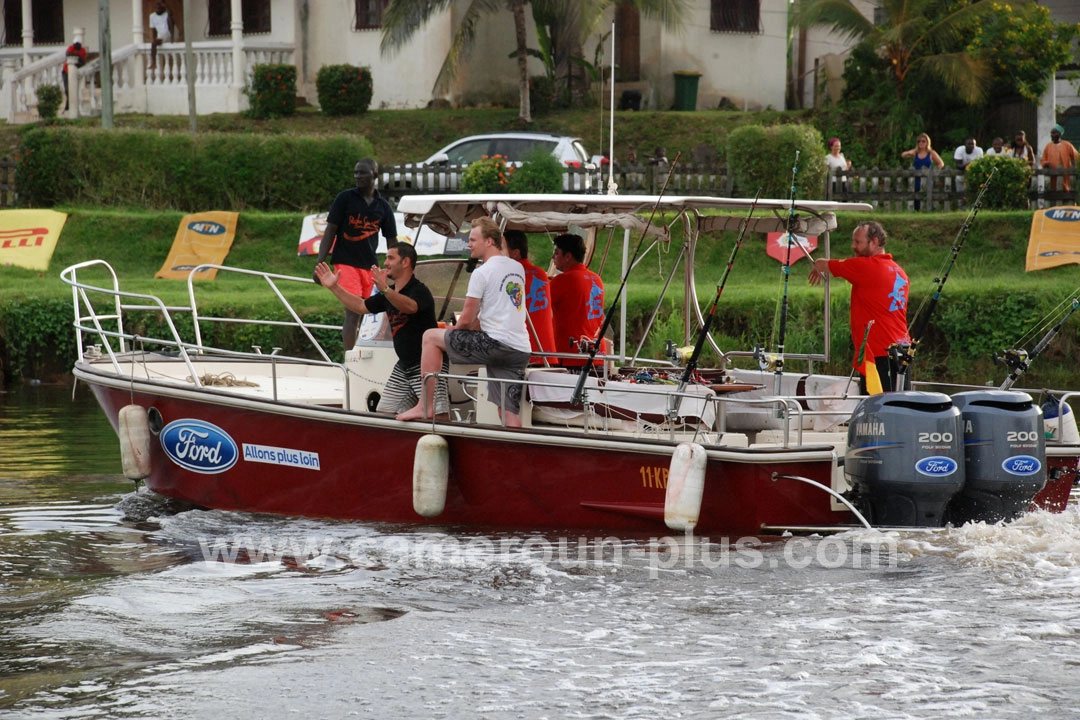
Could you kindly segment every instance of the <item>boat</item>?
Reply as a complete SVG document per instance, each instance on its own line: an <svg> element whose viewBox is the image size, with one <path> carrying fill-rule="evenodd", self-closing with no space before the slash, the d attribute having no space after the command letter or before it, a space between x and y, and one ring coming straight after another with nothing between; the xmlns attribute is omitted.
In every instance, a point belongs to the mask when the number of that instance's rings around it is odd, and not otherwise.
<svg viewBox="0 0 1080 720"><path fill-rule="evenodd" d="M620 259L623 284L651 253L667 252L663 288L682 287L683 333L659 358L641 358L643 342L630 348L625 291L607 288L615 317L613 343L595 372L579 376L547 362L527 370L521 428L505 427L487 394L492 382L481 368L452 366L447 375L453 406L449 418L407 423L372 410L396 356L378 317L366 316L357 345L338 362L317 341L318 330L337 330L305 321L288 302L285 287L312 280L215 265L192 268L191 279L206 268L258 277L282 304L282 323L305 335L312 351L307 358L264 353L258 348L220 348L203 341L212 322L267 323L266 319L211 318L197 307L198 284L188 279L189 306L169 307L156 296L126 292L109 264L96 259L66 268L61 275L72 290L78 353L73 370L77 385L88 386L119 435L125 475L159 494L204 508L362 521L518 530L569 529L628 534L671 532L733 536L872 527L939 527L948 522L1007 520L1032 508L1063 511L1080 465L1080 442L1067 401L1074 393L916 383L913 390L862 397L850 377L816 374L813 368L829 360L830 288L821 293L825 330L819 350L779 358L755 348L720 348L710 332L700 336L720 357L717 367L686 372L685 342L695 340L706 321L695 283L694 254L722 231L818 236L818 251L828 257L837 211L870 211L861 203L608 195L448 195L402 197L398 207L409 227L427 227L449 238L483 214L527 233L575 231L585 235L594 267L601 258ZM434 292L441 322L451 322L462 305L468 277L467 257L451 255L420 261L415 272ZM153 339L133 333L132 313L156 313L168 331ZM1047 420L1035 395L1057 409L1055 420ZM660 297L645 332L666 314Z"/></svg>

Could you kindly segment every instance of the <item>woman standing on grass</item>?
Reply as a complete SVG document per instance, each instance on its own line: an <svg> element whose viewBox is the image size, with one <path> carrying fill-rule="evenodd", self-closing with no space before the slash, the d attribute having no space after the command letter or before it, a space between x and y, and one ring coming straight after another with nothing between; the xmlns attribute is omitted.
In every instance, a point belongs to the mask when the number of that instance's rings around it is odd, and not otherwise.
<svg viewBox="0 0 1080 720"><path fill-rule="evenodd" d="M944 167L944 162L932 147L931 140L926 133L922 133L917 136L916 148L901 152L901 157L906 158L913 158L913 170L925 170L934 165L940 170ZM921 191L921 177L915 177L915 193ZM914 202L914 211L919 211L921 207L921 201L917 198Z"/></svg>

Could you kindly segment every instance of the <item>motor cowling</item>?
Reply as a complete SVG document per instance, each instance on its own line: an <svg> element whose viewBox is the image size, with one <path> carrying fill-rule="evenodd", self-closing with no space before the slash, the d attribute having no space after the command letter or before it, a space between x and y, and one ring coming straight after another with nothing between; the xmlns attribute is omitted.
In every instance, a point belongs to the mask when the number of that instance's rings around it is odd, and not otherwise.
<svg viewBox="0 0 1080 720"><path fill-rule="evenodd" d="M1015 519L1029 508L1032 499L1046 484L1046 457L1042 410L1027 393L996 390L979 390L954 394L953 401L960 412L964 426L965 485L949 505L949 521L955 525L981 521L993 523Z"/></svg>
<svg viewBox="0 0 1080 720"><path fill-rule="evenodd" d="M874 526L937 527L945 525L948 502L964 485L963 427L960 413L946 394L932 392L904 391L871 396L860 402L850 418L845 465L855 504Z"/></svg>

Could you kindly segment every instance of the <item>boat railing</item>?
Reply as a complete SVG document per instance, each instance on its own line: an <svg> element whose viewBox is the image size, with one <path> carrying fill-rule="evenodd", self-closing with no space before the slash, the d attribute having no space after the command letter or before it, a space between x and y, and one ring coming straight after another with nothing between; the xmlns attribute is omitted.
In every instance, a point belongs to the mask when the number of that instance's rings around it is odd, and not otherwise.
<svg viewBox="0 0 1080 720"><path fill-rule="evenodd" d="M174 349L185 364L196 388L204 385L190 356L211 353L215 356L238 359L270 361L273 399L278 399L277 365L284 363L295 363L334 368L342 374L344 385L343 407L350 409L349 372L343 364L332 361L312 333L313 329L338 329L332 326L304 322L282 293L275 280L311 283L310 279L210 265L201 265L192 269L188 279L189 306L168 306L158 296L121 290L115 270L104 260L91 260L68 267L61 272L61 279L72 287L77 350L79 358L87 355L85 336L98 337L103 347L116 373L124 373L118 355L134 350L143 343ZM192 280L195 274L210 267L246 275L263 276L292 321L237 318L221 318L199 314ZM276 350L268 356L257 347L252 351L240 351L204 345L200 322L221 322L298 327L323 359L301 358L278 354ZM168 329L168 337L146 337L124 331L124 312L154 312L160 316ZM173 318L176 313L191 313L195 337L195 342L184 341ZM79 272L89 268L104 269L108 277L107 285L99 285L79 278ZM102 295L111 298L110 312L99 312L92 301L92 295ZM109 323L116 323L115 329L108 327Z"/></svg>
<svg viewBox="0 0 1080 720"><path fill-rule="evenodd" d="M662 401L657 407L678 408L683 400L696 403L703 403L712 409L713 423L680 422L677 417L698 417L690 413L673 418L669 416L662 422L647 421L650 427L667 430L672 439L679 428L690 427L695 428L695 438L714 432L717 439L726 431L725 422L728 407L736 405L769 409L770 415L778 421L782 435L781 445L786 448L803 444L806 419L814 417L827 417L848 416L847 412L835 408L809 409L804 405L809 401L834 401L857 400L862 396L820 395L768 396L752 398L736 398L721 394L705 396L691 392L678 392L675 385L661 384L637 384L632 389L620 388L616 392L631 392L654 397ZM521 385L527 388L548 388L565 391L571 389L566 384L530 379L520 380L485 377L469 374L436 372L424 375L424 383L443 381L457 381L468 398L475 403L480 400L478 393L469 390L483 383ZM606 430L610 415L596 412L593 407L607 403L590 400L590 393L602 393L609 385L586 385L581 406L583 416L581 431L587 434L590 430ZM589 418L598 419L599 426L593 424ZM475 416L470 414L465 422L471 422ZM425 406L425 415L431 410Z"/></svg>
<svg viewBox="0 0 1080 720"><path fill-rule="evenodd" d="M310 329L338 329L334 326L304 322L281 291L275 280L281 280L306 284L315 284L312 279L231 267L207 263L193 267L189 273L187 283L195 336L197 346L202 347L202 339L201 322L268 325L298 328L326 363L333 363L330 357ZM208 269L252 277L260 277L265 280L269 288L281 304L283 309L292 319L291 321L203 316L198 313L195 290L195 282L199 273L205 273Z"/></svg>
<svg viewBox="0 0 1080 720"><path fill-rule="evenodd" d="M116 373L121 374L122 369L116 352L122 354L128 351L128 341L135 342L140 338L124 331L123 318L124 311L149 310L159 312L168 328L171 338L154 338L155 344L176 347L197 385L198 377L187 351L188 346L181 338L167 306L157 296L120 290L115 270L105 261L91 260L63 269L60 279L72 287L74 319L78 357L83 357L86 353L84 333L99 338ZM111 280L111 287L103 287L78 280L78 271L91 267L105 268ZM90 298L91 293L103 294L112 298L112 313L101 314L95 308ZM125 298L146 302L150 305L127 305L121 301ZM116 322L116 331L108 329L102 323ZM117 340L118 350L114 350L111 340ZM174 311L182 308L172 307Z"/></svg>

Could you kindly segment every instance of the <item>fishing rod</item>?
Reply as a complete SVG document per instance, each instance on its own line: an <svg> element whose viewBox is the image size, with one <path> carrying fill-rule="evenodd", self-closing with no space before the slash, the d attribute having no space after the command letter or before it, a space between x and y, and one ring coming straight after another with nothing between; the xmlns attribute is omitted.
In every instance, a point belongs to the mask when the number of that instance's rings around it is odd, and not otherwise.
<svg viewBox="0 0 1080 720"><path fill-rule="evenodd" d="M925 299L919 308L913 328L909 330L909 339L905 342L897 343L889 348L890 357L897 362L896 390L904 387L907 370L913 361L918 346L929 324L930 319L941 297L943 288L956 262L957 257L965 241L967 235L981 207L984 196L998 170L995 166L982 185L976 198L959 230L951 248L951 255L946 261L940 274L935 280L936 286L931 296Z"/></svg>
<svg viewBox="0 0 1080 720"><path fill-rule="evenodd" d="M1057 313L1063 313L1059 320L1042 336L1033 348L1030 353L1022 349L1012 349L1004 351L999 355L995 357L996 361L1006 365L1010 371L1008 376L999 389L1004 390L1009 390L1028 369L1032 361L1041 354L1060 331L1069 317L1080 307L1080 297L1073 297L1072 299L1058 306L1048 317L1052 317ZM1068 305L1063 312L1061 309L1063 305Z"/></svg>
<svg viewBox="0 0 1080 720"><path fill-rule="evenodd" d="M650 213L648 220L624 274L614 299L605 315L603 323L597 333L594 341L590 343L588 359L582 368L570 402L572 406L581 406L584 395L584 388L589 369L592 367L603 339L612 322L613 315L628 281L629 275L634 267L657 210L681 155L679 150L672 162L667 175Z"/></svg>
<svg viewBox="0 0 1080 720"><path fill-rule="evenodd" d="M783 288L780 312L777 348L774 375L774 392L780 395L783 373L786 331L788 310L790 269L791 265L791 246L794 239L794 232L795 206L797 187L797 176L800 151L796 150L794 164L792 168L791 200L787 225L787 242L786 257L783 267Z"/></svg>
<svg viewBox="0 0 1080 720"><path fill-rule="evenodd" d="M736 257L745 237L758 202L761 192L759 188L742 226L736 242L733 248L723 275L717 287L716 295L700 329L694 349L688 360L677 389L673 396L672 415L677 413L680 398L696 369L711 326L715 318L716 310Z"/></svg>

